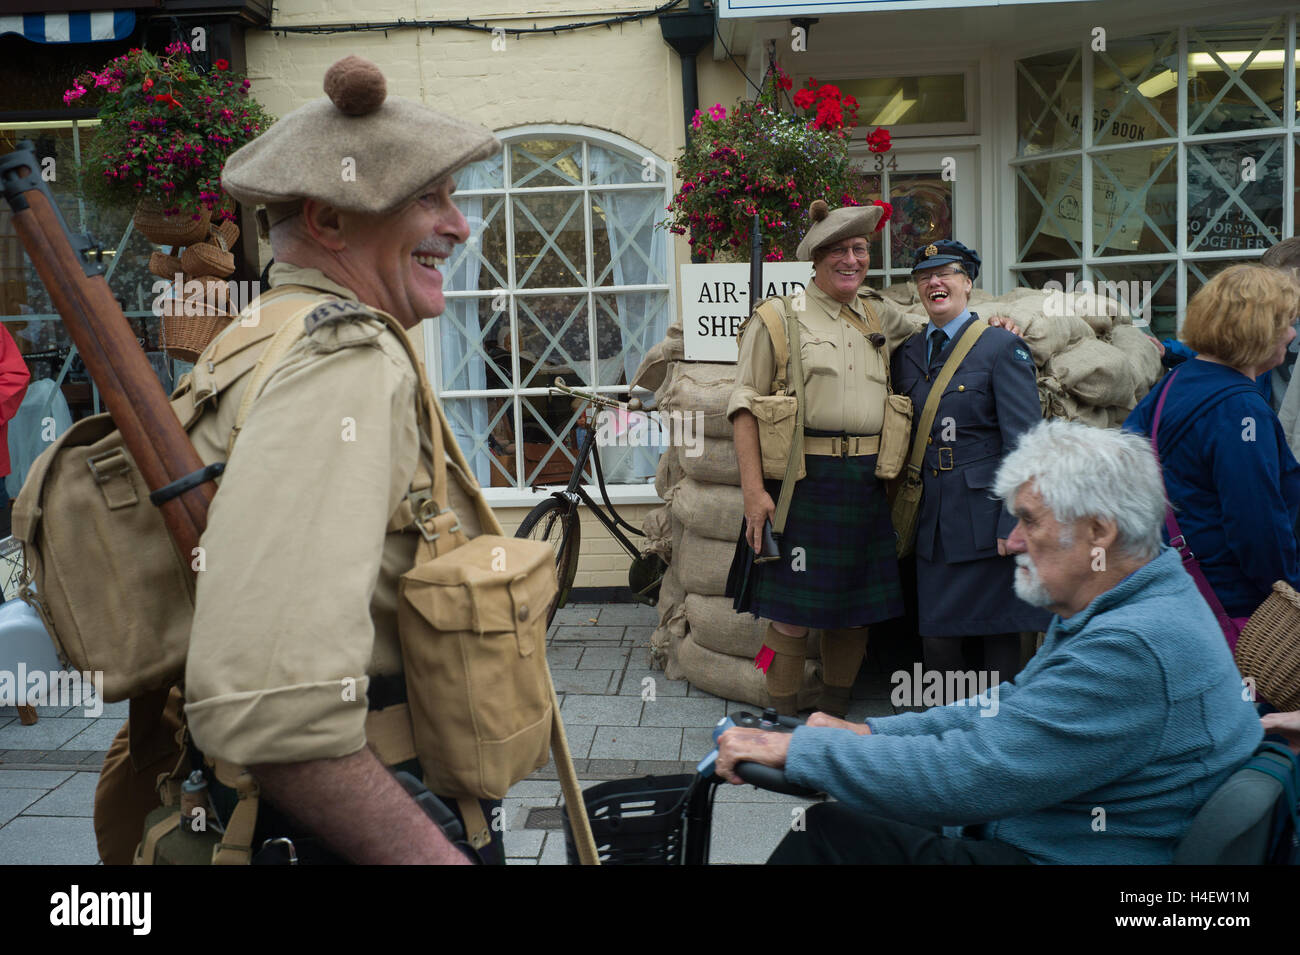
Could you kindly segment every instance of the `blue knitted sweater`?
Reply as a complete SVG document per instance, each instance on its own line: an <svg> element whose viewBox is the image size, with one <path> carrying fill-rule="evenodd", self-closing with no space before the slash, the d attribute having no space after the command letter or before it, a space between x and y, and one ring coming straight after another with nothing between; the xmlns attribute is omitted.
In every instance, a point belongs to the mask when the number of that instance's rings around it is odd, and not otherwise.
<svg viewBox="0 0 1300 955"><path fill-rule="evenodd" d="M966 834L1003 841L1040 863L1167 864L1192 818L1216 788L1253 753L1263 733L1218 625L1174 551L1165 546L1159 555L1067 620L1054 616L1043 646L1015 680L996 687L997 706L953 705L869 720L873 735L859 736L848 730L800 727L792 736L785 770L791 780L822 789L850 807L921 826L976 826Z"/></svg>

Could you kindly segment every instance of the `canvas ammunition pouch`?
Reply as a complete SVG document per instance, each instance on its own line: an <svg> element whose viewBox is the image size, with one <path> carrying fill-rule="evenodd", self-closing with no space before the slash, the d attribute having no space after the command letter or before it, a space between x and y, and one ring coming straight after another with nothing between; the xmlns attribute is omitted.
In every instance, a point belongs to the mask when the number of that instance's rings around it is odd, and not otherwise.
<svg viewBox="0 0 1300 955"><path fill-rule="evenodd" d="M399 582L398 624L415 751L428 786L436 793L458 797L471 843L477 849L488 836L476 800L503 798L512 785L546 763L552 729L558 718L545 653L547 611L558 590L554 549L542 542L503 536L494 515L475 494L482 534L469 542L447 504L447 457L465 475L470 470L424 375L422 365L411 355L420 383L421 435L428 438L424 459L433 477L429 489L408 494L419 535L415 565Z"/></svg>

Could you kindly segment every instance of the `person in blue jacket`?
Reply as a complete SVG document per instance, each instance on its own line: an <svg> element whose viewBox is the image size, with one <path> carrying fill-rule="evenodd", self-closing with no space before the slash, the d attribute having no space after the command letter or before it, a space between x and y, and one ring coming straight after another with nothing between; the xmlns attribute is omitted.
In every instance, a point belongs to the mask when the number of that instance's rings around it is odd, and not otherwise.
<svg viewBox="0 0 1300 955"><path fill-rule="evenodd" d="M1277 579L1300 585L1295 524L1300 508L1300 467L1290 449L1276 414L1257 386L1257 379L1284 361L1288 345L1297 335L1292 325L1300 311L1300 286L1289 273L1256 265L1234 265L1214 276L1190 301L1181 335L1197 356L1181 364L1153 388L1126 419L1124 428L1149 436L1160 395L1167 392L1158 427L1158 449L1166 488L1181 532L1228 617L1243 621L1263 602Z"/></svg>
<svg viewBox="0 0 1300 955"><path fill-rule="evenodd" d="M734 784L736 762L748 760L783 769L788 780L827 792L839 802L814 805L771 855L770 863L1167 864L1204 802L1253 754L1264 733L1215 620L1173 550L1160 544L1165 501L1158 464L1148 442L1134 434L1052 419L1027 432L996 474L995 490L1019 519L1007 542L1017 565L1015 584L1017 595L1054 613L1044 645L1015 680L958 703L854 724L818 712L790 735L734 727L720 737L717 772Z"/></svg>

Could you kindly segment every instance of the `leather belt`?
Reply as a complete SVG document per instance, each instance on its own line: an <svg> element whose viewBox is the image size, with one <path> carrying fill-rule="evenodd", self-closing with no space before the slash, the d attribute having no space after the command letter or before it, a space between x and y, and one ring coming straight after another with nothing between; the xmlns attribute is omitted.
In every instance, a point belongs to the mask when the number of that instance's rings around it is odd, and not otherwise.
<svg viewBox="0 0 1300 955"><path fill-rule="evenodd" d="M844 457L874 455L879 452L880 435L855 436L816 437L805 435L803 442L803 453L820 456Z"/></svg>

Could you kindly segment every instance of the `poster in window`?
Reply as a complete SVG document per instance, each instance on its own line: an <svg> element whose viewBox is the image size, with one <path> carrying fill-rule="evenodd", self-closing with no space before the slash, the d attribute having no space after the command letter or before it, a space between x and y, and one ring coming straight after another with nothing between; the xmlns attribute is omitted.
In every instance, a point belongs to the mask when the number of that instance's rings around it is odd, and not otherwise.
<svg viewBox="0 0 1300 955"><path fill-rule="evenodd" d="M1187 185L1188 247L1200 251L1246 250L1267 248L1276 242L1281 233L1282 217L1282 149L1269 151L1258 138L1207 144L1189 149Z"/></svg>
<svg viewBox="0 0 1300 955"><path fill-rule="evenodd" d="M1155 154L1145 148L1103 153L1100 160L1115 178L1113 182L1096 164L1093 168L1093 234L1098 245L1104 240L1107 247L1131 252L1137 249L1144 225L1140 204L1129 205L1134 196L1139 204L1147 200L1143 188L1151 174ZM1158 138L1165 133L1157 118L1134 96L1119 109L1123 91L1094 90L1093 140L1108 131L1107 143L1143 142ZM1053 203L1041 231L1044 235L1080 242L1082 223L1082 179L1077 155L1053 161L1044 198ZM1076 84L1064 91L1053 149L1076 149L1081 119L1080 87Z"/></svg>

